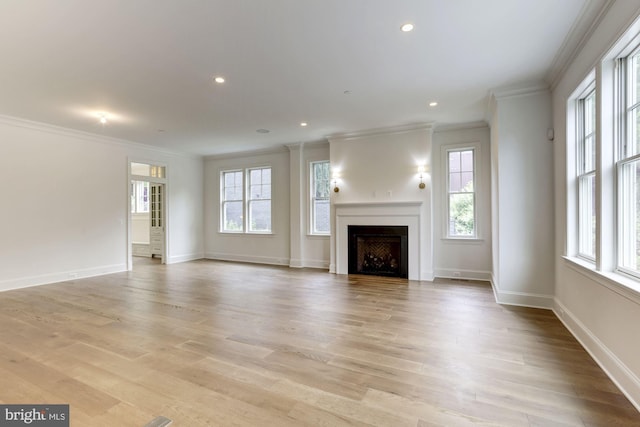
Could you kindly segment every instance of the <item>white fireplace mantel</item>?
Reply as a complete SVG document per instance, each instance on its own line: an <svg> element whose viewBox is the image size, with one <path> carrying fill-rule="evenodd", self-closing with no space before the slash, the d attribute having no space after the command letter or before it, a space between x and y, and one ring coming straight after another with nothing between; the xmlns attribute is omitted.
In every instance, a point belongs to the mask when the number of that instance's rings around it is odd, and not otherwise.
<svg viewBox="0 0 640 427"><path fill-rule="evenodd" d="M336 235L335 244L336 264L335 273L340 274L348 274L348 225L408 226L408 280L421 280L420 272L421 234L422 201L400 201L398 202L374 202L334 203L335 215L335 231Z"/></svg>

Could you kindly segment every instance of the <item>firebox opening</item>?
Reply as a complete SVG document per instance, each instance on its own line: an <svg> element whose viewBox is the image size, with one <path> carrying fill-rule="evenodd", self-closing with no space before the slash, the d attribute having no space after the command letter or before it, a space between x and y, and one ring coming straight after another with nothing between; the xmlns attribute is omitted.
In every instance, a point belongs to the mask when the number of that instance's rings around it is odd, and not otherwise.
<svg viewBox="0 0 640 427"><path fill-rule="evenodd" d="M349 265L349 274L366 274L407 278L408 266L408 226L348 226L348 239L349 249L348 253Z"/></svg>

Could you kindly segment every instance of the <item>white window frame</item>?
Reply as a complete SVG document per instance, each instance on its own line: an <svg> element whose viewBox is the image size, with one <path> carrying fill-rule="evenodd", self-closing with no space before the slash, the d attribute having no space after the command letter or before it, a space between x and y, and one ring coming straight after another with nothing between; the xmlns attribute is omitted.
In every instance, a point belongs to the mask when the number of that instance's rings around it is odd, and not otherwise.
<svg viewBox="0 0 640 427"><path fill-rule="evenodd" d="M309 162L309 183L310 203L309 234L314 235L326 236L330 235L330 226L326 232L317 230L316 217L316 202L320 200L326 200L326 202L330 202L330 184L331 180L330 171L330 164L329 160L322 160L320 161L313 161ZM327 177L327 198L321 198L316 197L316 190L315 169L316 165L322 165L326 164L330 174Z"/></svg>
<svg viewBox="0 0 640 427"><path fill-rule="evenodd" d="M220 183L220 190L219 195L220 205L219 216L220 214L219 229L219 233L240 234L273 234L273 168L269 165L266 166L255 166L243 168L237 168L221 170L219 175ZM269 185L269 198L261 197L255 198L251 193L251 171L270 169L271 173L271 179ZM268 230L254 230L252 226L251 213L251 204L255 202L263 202L268 200L270 209ZM225 218L225 204L229 202L241 202L242 208L241 222L239 230L226 229ZM242 178L242 198L225 200L225 175L229 173L239 173Z"/></svg>
<svg viewBox="0 0 640 427"><path fill-rule="evenodd" d="M479 204L480 199L479 194L481 186L480 180L481 172L479 168L481 156L481 145L477 142L470 142L470 143L442 145L441 150L441 161L443 166L443 179L444 185L443 192L443 238L449 240L467 241L472 240L481 240L481 233L479 221L479 213L480 209ZM473 155L473 192L468 192L473 194L474 218L474 232L470 235L456 235L450 233L450 184L449 179L450 175L449 168L449 153L454 152L462 152L464 151L472 151Z"/></svg>
<svg viewBox="0 0 640 427"><path fill-rule="evenodd" d="M589 262L595 263L597 248L597 243L594 235L597 231L586 229L587 226L595 227L598 221L597 211L594 206L597 202L597 197L595 190L596 171L597 167L595 156L596 147L597 119L594 117L591 132L586 134L587 121L586 114L586 103L588 98L593 97L593 109L594 116L597 102L595 80L588 83L586 88L576 101L576 150L575 154L576 162L576 223L576 241L577 255ZM588 155L586 151L588 138L593 140L593 164L588 167ZM590 192L589 182L593 181L594 191ZM595 218L589 218L593 208ZM586 251L591 244L592 253Z"/></svg>
<svg viewBox="0 0 640 427"><path fill-rule="evenodd" d="M273 210L272 197L273 186L272 182L273 174L272 176L273 171L270 166L262 166L260 167L252 167L246 169L246 196L245 213L244 217L247 218L245 226L247 233L256 234L270 234L272 231L272 214ZM253 229L251 214L252 212L251 205L255 202L264 202L269 201L269 225L267 230L259 230ZM262 196L258 197L253 197L250 189L252 188L253 184L251 180L251 171L263 171L266 170L270 170L269 191L269 199ZM261 182L260 186L264 186L265 184Z"/></svg>
<svg viewBox="0 0 640 427"><path fill-rule="evenodd" d="M246 217L244 207L245 194L244 185L245 181L243 169L232 169L230 170L224 170L220 172L220 232L225 233L244 233L245 227L244 225ZM225 213L225 205L230 202L241 202L243 208L242 219L239 230L228 229L226 228ZM226 182L225 178L226 174L230 174L232 173L239 173L242 180L242 197L239 199L231 199L227 200L225 196Z"/></svg>
<svg viewBox="0 0 640 427"><path fill-rule="evenodd" d="M629 202L636 201L634 195L630 192L634 177L625 174L625 169L630 168L635 165L640 165L640 149L635 147L640 129L633 115L640 111L640 96L636 96L635 103L631 103L633 90L640 91L640 84L633 81L639 77L632 72L629 62L633 57L640 57L640 45L637 45L631 52L618 60L619 73L618 78L620 83L618 87L619 105L620 112L619 133L615 165L617 182L615 193L616 197L617 217L616 235L617 239L616 270L621 273L640 280L640 266L637 260L638 254L637 239L629 238L628 234L630 230L637 234L637 227L636 223L638 213L634 204ZM636 256L636 269L627 267L629 256Z"/></svg>

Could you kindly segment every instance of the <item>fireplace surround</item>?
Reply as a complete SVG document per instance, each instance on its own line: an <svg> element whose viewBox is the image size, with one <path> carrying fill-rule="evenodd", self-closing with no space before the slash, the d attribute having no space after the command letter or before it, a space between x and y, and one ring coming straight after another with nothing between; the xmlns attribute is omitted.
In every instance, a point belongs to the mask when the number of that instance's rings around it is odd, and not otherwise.
<svg viewBox="0 0 640 427"><path fill-rule="evenodd" d="M332 248L332 255L330 271L339 274L349 274L348 249L348 226L354 225L389 226L408 226L408 258L407 276L408 280L433 280L428 260L430 259L430 235L426 234L430 229L423 224L423 219L429 220L428 211L423 212L424 204L420 201L387 201L383 202L333 202L335 224ZM423 218L425 213L427 217Z"/></svg>

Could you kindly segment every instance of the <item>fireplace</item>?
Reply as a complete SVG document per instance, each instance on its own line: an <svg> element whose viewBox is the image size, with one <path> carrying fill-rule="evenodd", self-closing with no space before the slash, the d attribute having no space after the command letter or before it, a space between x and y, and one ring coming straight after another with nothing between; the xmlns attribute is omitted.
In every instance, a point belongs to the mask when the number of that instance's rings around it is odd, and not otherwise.
<svg viewBox="0 0 640 427"><path fill-rule="evenodd" d="M407 278L408 274L408 226L396 226L348 225L348 274L364 274Z"/></svg>

